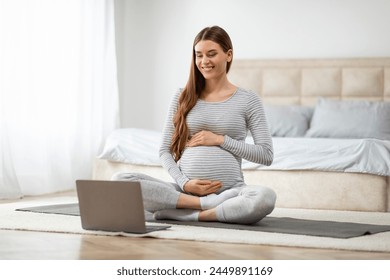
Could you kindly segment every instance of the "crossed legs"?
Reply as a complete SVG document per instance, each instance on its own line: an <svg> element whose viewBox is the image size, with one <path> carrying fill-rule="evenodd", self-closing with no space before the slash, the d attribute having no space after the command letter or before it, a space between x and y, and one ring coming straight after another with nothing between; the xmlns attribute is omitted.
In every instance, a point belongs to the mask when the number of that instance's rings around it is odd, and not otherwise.
<svg viewBox="0 0 390 280"><path fill-rule="evenodd" d="M111 180L120 180L139 181L141 185L144 201L144 205L146 210L153 212L156 219L169 219L187 221L215 221L231 223L250 224L257 222L273 211L276 199L276 195L273 190L262 186L248 186L230 189L217 195L215 194L203 197L194 196L183 193L177 184L165 182L144 174L134 173L116 173Z"/></svg>

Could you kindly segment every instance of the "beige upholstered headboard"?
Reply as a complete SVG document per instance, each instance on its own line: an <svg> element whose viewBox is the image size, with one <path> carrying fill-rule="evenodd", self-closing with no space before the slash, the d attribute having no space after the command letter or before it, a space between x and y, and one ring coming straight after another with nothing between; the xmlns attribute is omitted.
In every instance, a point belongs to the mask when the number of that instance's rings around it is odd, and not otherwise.
<svg viewBox="0 0 390 280"><path fill-rule="evenodd" d="M356 99L361 100L384 101L390 101L390 58L360 58L358 59L315 59L283 60L265 60L261 59L241 60L234 60L229 75L230 80L238 86L255 91L261 96L264 103L269 104L289 104L314 105L319 96L335 99L346 100Z"/></svg>

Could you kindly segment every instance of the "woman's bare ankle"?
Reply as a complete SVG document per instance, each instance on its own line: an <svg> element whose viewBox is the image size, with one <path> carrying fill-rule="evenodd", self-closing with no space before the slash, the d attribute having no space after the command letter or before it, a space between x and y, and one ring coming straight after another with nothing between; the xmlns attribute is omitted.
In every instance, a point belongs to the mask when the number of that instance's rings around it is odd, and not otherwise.
<svg viewBox="0 0 390 280"><path fill-rule="evenodd" d="M193 209L200 210L201 208L200 200L199 197L195 196L189 195L182 193L181 195L180 193L178 200L176 204L176 208L179 209Z"/></svg>
<svg viewBox="0 0 390 280"><path fill-rule="evenodd" d="M210 221L208 222L218 221L217 218L215 208L212 209L204 210L199 213L199 221Z"/></svg>

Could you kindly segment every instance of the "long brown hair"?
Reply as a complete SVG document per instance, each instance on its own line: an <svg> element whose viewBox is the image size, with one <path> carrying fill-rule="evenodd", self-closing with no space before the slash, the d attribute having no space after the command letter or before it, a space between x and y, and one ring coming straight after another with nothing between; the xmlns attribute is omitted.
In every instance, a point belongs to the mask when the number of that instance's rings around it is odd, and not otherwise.
<svg viewBox="0 0 390 280"><path fill-rule="evenodd" d="M170 151L177 162L181 157L183 151L190 136L186 118L191 109L194 107L201 93L205 86L205 80L203 76L196 66L196 62L195 47L197 43L203 40L210 40L219 44L225 53L233 49L231 39L225 30L218 26L214 26L210 27L207 27L200 31L194 39L191 66L188 81L179 98L177 110L173 118L174 130L170 147ZM232 61L231 59L227 64L226 73L229 71Z"/></svg>

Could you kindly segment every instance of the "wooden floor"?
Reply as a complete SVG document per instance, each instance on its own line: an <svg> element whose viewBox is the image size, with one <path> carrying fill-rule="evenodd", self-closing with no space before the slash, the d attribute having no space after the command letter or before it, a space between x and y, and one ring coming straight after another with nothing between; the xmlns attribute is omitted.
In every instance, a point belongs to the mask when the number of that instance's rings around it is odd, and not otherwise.
<svg viewBox="0 0 390 280"><path fill-rule="evenodd" d="M0 260L31 260L35 259L42 260L54 259L59 260L91 259L96 260L114 260L135 259L139 260L180 259L186 260L193 259L208 259L212 260L237 259L298 260L348 259L353 260L390 259L390 253L377 253L352 251L301 248L257 245L231 244L212 242L202 242L145 238L139 238L83 235L25 231L0 230Z"/></svg>
<svg viewBox="0 0 390 280"><path fill-rule="evenodd" d="M76 234L67 234L1 230L0 235L0 259L5 260L31 260L35 259L44 260L54 259L58 260L67 259L120 260L129 259L133 260L179 259L187 260L206 259L214 260L229 259L251 259L286 260L297 259L301 260L348 259L356 260L381 259L390 259L390 253L373 253L350 251L282 247L272 246L231 244L158 239L80 235Z"/></svg>

